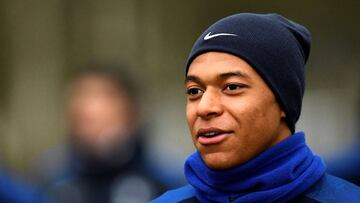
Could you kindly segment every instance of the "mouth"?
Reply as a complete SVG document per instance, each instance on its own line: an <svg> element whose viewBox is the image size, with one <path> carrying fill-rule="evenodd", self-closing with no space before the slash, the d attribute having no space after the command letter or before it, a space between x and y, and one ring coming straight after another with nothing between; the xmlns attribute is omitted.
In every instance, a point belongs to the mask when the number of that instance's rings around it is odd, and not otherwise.
<svg viewBox="0 0 360 203"><path fill-rule="evenodd" d="M212 128L202 128L198 131L197 135L197 139L200 144L205 145L216 144L221 142L232 132L230 131L226 131L221 129L210 127Z"/></svg>

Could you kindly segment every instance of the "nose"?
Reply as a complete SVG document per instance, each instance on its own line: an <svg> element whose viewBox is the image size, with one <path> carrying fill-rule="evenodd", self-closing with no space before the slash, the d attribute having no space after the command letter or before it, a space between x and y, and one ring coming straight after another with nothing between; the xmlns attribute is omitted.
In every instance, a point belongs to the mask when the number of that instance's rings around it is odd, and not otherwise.
<svg viewBox="0 0 360 203"><path fill-rule="evenodd" d="M208 90L204 92L199 103L197 107L197 115L202 118L205 119L210 119L214 117L216 117L222 114L223 112L223 108L221 102L221 95L215 91Z"/></svg>

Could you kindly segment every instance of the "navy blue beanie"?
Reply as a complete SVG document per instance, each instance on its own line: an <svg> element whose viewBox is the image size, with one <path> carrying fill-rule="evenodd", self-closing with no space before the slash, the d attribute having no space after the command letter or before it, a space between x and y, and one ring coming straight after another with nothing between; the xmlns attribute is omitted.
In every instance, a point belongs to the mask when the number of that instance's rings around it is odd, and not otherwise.
<svg viewBox="0 0 360 203"><path fill-rule="evenodd" d="M212 25L201 35L195 43L192 49L186 64L186 75L192 61L198 56L204 53L212 51L225 52L239 57L249 63L264 80L270 88L274 94L281 107L286 113L286 122L293 134L295 131L295 124L299 118L301 112L302 100L305 86L304 75L305 64L309 56L311 41L311 36L309 32L305 27L287 19L277 14L264 14L242 13L223 18Z"/></svg>

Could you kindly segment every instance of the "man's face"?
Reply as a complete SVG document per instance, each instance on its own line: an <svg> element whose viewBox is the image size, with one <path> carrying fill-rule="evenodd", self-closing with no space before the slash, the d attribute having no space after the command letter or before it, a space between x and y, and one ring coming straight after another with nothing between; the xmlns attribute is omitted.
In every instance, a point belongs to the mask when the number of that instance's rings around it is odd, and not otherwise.
<svg viewBox="0 0 360 203"><path fill-rule="evenodd" d="M284 121L285 114L279 106L272 92L263 80L251 66L243 60L237 57L226 53L214 52L208 52L197 57L191 64L185 81L187 92L187 103L186 112L187 120L192 136L193 142L206 164L211 168L219 170L231 168L239 165L253 158L264 150L288 137L291 133Z"/></svg>
<svg viewBox="0 0 360 203"><path fill-rule="evenodd" d="M113 81L96 75L84 75L73 83L70 90L68 110L71 134L78 143L97 153L97 151L107 150L117 144L129 134L132 118L131 105L130 100L125 91L118 89Z"/></svg>

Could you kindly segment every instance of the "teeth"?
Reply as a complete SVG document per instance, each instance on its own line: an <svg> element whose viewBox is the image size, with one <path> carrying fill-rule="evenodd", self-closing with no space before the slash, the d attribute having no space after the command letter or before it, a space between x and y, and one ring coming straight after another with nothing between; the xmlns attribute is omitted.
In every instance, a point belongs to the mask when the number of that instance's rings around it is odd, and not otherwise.
<svg viewBox="0 0 360 203"><path fill-rule="evenodd" d="M218 132L208 132L210 133L205 133L204 136L214 136L218 134Z"/></svg>

